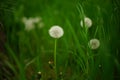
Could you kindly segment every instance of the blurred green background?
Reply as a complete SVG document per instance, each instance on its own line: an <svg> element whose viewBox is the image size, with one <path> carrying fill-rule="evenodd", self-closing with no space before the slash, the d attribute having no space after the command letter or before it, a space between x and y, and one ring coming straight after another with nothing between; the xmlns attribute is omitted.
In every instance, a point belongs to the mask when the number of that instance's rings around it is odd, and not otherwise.
<svg viewBox="0 0 120 80"><path fill-rule="evenodd" d="M57 47L57 64L58 80L120 80L120 58L119 60L120 52L120 36L119 38L120 30L120 16L119 18L120 10L120 4L119 0L33 0L0 0L0 80L51 80L55 80L55 73L50 64L48 64L49 61L53 62L54 43L54 39L50 37L48 31L52 25L57 25L61 26L64 30L64 36L58 40ZM41 23L42 27L35 27L35 29L28 31L25 30L25 24L21 21L25 17L28 19L37 17L41 19ZM80 19L81 21L84 15L92 19L93 24L92 27L88 30L88 34L86 35L83 28L80 25ZM93 38L98 38L100 41L100 47L96 50L91 50L87 48L88 41ZM40 78L38 79L38 74L39 70L42 73ZM86 61L88 61L89 65L87 68ZM86 53L89 53L89 57L86 57ZM88 74L85 70L88 69ZM39 26L36 23L35 26Z"/></svg>

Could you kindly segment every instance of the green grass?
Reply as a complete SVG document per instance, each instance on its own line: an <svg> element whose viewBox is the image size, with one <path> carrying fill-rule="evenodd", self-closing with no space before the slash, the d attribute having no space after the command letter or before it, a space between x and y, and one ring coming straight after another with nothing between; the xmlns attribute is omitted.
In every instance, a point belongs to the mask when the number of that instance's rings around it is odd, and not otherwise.
<svg viewBox="0 0 120 80"><path fill-rule="evenodd" d="M102 1L96 0L33 0L35 1L29 0L19 0L17 1L14 0L10 1L0 1L0 5L1 4L6 6L0 6L0 23L4 25L2 25L0 27L0 80L5 80L3 79L10 80L55 80L57 73L57 80L120 80L120 71L119 46L120 48L119 28L120 24L119 23L120 4L118 0L105 0L107 1L101 0ZM43 28L36 28L30 31L26 31L24 25L21 20L24 16L28 18L31 17L41 17L44 24ZM52 25L58 25L62 27L64 31L64 36L57 40L57 44L54 39L50 37L48 31ZM100 47L95 50L91 50L88 45L88 43L92 38L96 38L100 40ZM86 16L92 19L93 24L91 28L87 29L83 23L83 29L79 23ZM53 62L56 57L55 63L56 67L56 72L53 68L53 64L48 64L49 61ZM40 75L38 74L39 70L41 72L41 79L37 79ZM3 39L5 35L5 40Z"/></svg>

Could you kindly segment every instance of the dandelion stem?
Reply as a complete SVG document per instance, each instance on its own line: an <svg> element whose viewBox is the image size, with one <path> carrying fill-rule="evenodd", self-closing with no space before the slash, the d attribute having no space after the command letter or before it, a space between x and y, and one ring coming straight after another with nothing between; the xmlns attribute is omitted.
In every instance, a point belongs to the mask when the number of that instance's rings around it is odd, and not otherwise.
<svg viewBox="0 0 120 80"><path fill-rule="evenodd" d="M56 77L57 79L57 75L56 64L56 53L57 43L57 39L55 39L54 52L54 66Z"/></svg>

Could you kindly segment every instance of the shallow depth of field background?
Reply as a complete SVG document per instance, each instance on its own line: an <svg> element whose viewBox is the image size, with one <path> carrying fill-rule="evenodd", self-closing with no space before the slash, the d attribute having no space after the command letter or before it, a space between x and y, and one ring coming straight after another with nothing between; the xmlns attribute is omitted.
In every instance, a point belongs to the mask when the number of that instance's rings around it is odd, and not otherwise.
<svg viewBox="0 0 120 80"><path fill-rule="evenodd" d="M48 31L52 25L57 25L61 26L64 30L64 36L58 39L57 46L57 66L58 80L120 80L120 58L119 60L120 52L120 24L120 20L119 16L120 12L120 4L119 0L0 0L0 80L55 80L55 73L50 64L48 64L49 61L53 62L54 43L54 39L50 37ZM26 31L24 23L21 21L23 17L29 18L32 17L39 17L44 25L40 28L36 27L36 28L30 31ZM80 20L84 15L90 18L93 23L92 27L88 31L88 35L85 35L83 29L80 25ZM100 40L100 47L95 50L87 49L88 41L93 38L96 38ZM86 60L89 64L88 73L86 73ZM39 78L38 72L41 72L41 78ZM87 52L89 53L89 57L85 57Z"/></svg>

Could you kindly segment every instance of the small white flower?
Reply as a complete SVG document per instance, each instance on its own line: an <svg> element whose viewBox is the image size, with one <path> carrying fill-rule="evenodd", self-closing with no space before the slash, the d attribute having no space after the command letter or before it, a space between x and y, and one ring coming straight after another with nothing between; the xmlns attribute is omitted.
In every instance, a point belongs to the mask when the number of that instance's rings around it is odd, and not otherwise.
<svg viewBox="0 0 120 80"><path fill-rule="evenodd" d="M54 38L58 38L62 37L64 33L63 29L59 26L52 26L49 30L49 35Z"/></svg>
<svg viewBox="0 0 120 80"><path fill-rule="evenodd" d="M89 28L92 26L92 20L90 18L86 17L84 19L85 26ZM80 24L83 28L83 21L81 19Z"/></svg>
<svg viewBox="0 0 120 80"><path fill-rule="evenodd" d="M100 45L100 43L98 39L91 39L89 42L89 47L92 49L97 49Z"/></svg>

